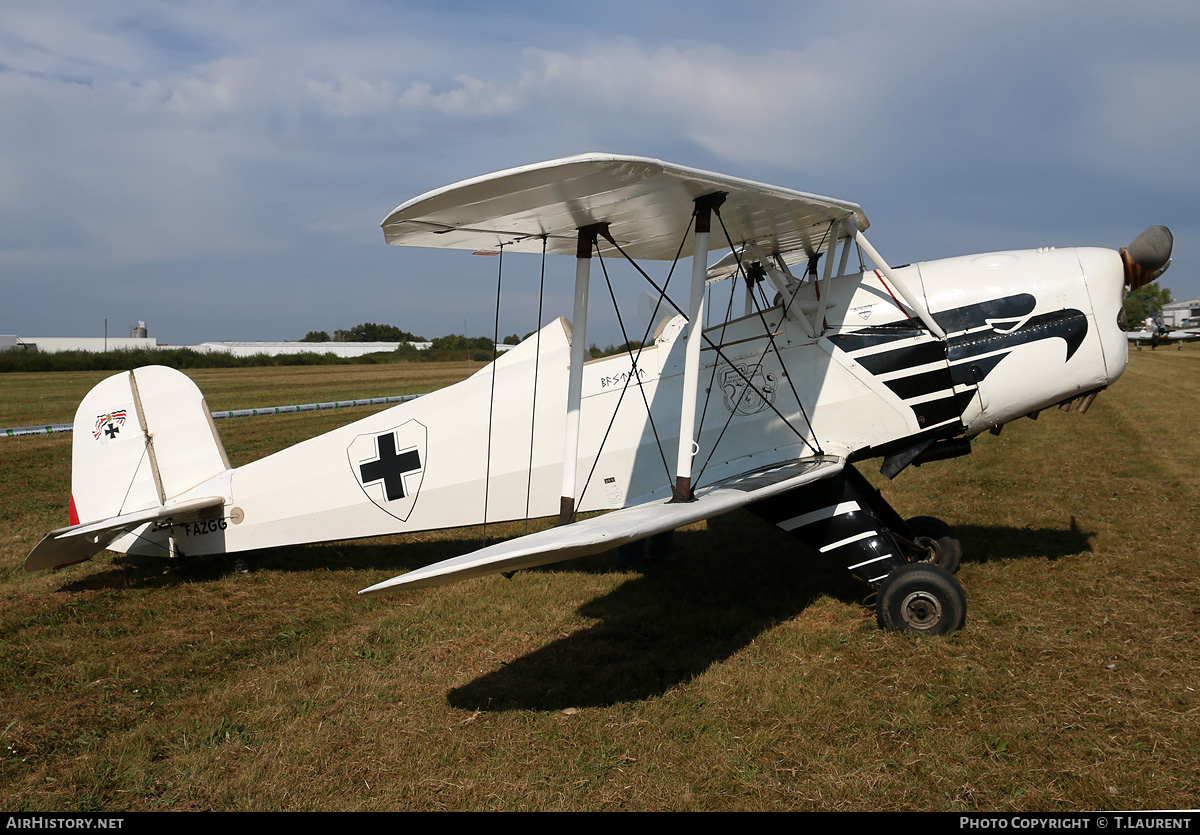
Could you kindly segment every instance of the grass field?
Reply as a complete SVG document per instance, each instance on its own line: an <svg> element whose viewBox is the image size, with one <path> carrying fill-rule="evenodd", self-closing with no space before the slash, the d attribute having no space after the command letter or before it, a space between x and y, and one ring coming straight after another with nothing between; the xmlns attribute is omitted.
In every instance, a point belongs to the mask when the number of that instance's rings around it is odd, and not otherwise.
<svg viewBox="0 0 1200 835"><path fill-rule="evenodd" d="M70 436L1 438L0 805L9 810L1024 810L1195 808L1200 794L1200 529L1200 351L1134 352L1126 376L1084 415L1052 411L979 439L970 457L909 470L888 485L862 465L902 515L938 514L958 528L966 555L960 577L970 597L967 628L950 639L920 639L881 632L861 600L866 591L745 512L676 535L676 561L642 573L623 573L609 555L439 588L361 600L355 591L407 569L474 548L480 531L467 529L261 553L251 575L233 574L233 557L141 562L107 555L55 574L26 575L20 562L45 531L66 524ZM214 410L426 391L468 374L465 364L195 371ZM0 375L0 426L71 421L77 399L104 374ZM366 414L359 410L219 422L235 465Z"/></svg>

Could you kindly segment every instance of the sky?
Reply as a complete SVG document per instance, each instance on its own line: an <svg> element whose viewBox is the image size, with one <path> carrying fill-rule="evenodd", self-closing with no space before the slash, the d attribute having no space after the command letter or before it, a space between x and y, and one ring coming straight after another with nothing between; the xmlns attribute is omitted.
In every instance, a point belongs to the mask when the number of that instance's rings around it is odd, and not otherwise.
<svg viewBox="0 0 1200 835"><path fill-rule="evenodd" d="M0 20L0 332L28 336L89 336L124 335L140 319L161 343L293 339L371 321L427 336L494 333L498 260L459 252L388 247L378 225L395 206L431 189L500 169L591 151L645 156L860 203L867 213L872 243L892 265L975 252L1043 246L1125 246L1148 225L1165 224L1175 233L1174 265L1161 280L1177 300L1200 296L1200 105L1200 4L1186 2L859 0L853 3L743 2L397 2L4 0ZM525 333L536 326L540 258L510 255L505 261L499 331ZM569 315L574 259L548 262L546 313ZM588 326L594 341L622 342L614 319Z"/></svg>

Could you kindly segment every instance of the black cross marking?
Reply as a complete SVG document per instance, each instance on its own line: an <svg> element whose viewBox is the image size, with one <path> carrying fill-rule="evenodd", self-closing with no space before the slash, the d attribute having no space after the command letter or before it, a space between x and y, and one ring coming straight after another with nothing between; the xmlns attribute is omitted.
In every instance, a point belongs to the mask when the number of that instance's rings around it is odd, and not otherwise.
<svg viewBox="0 0 1200 835"><path fill-rule="evenodd" d="M389 502L405 497L403 478L406 474L418 471L423 467L417 450L410 450L400 454L396 453L395 437L391 432L376 437L379 454L378 460L359 465L363 485L383 480L386 497Z"/></svg>
<svg viewBox="0 0 1200 835"><path fill-rule="evenodd" d="M107 435L109 439L113 439L119 432L119 427L115 426L111 421L105 427L103 431Z"/></svg>

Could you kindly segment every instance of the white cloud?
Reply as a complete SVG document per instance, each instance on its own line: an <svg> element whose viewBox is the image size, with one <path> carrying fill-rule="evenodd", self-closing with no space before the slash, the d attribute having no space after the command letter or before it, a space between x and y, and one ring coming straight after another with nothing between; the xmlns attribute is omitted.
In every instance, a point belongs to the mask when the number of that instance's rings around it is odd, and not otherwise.
<svg viewBox="0 0 1200 835"><path fill-rule="evenodd" d="M29 74L75 78L91 78L99 74L136 72L146 65L148 55L126 36L108 31L91 23L86 17L63 12L63 8L50 4L24 5L12 2L0 10L0 47L4 65L10 70Z"/></svg>
<svg viewBox="0 0 1200 835"><path fill-rule="evenodd" d="M0 217L22 226L39 223L56 231L40 236L43 248L16 246L0 251L3 263L36 261L39 248L47 264L74 260L82 265L170 260L221 253L238 255L269 250L271 244L252 232L244 211L245 193L237 178L237 166L252 161L261 151L235 133L207 131L193 124L161 119L162 111L171 111L171 96L162 96L152 109L147 103L154 91L120 82L86 85L8 73L0 73L0 97L15 129L0 133L0 178L7 186L0 208Z"/></svg>

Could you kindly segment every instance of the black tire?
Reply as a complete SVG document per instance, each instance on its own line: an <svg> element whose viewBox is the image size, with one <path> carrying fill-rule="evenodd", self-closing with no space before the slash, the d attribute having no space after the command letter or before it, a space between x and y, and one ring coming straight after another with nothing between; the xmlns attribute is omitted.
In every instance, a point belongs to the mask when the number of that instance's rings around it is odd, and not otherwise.
<svg viewBox="0 0 1200 835"><path fill-rule="evenodd" d="M911 563L895 570L881 583L876 604L878 625L882 628L895 631L926 635L947 635L961 630L965 625L967 606L965 590L954 576L940 567L929 563Z"/></svg>
<svg viewBox="0 0 1200 835"><path fill-rule="evenodd" d="M929 557L920 561L940 566L952 574L957 573L962 562L962 549L960 540L956 537L952 528L940 519L927 516L918 516L906 521L914 542L929 550Z"/></svg>

